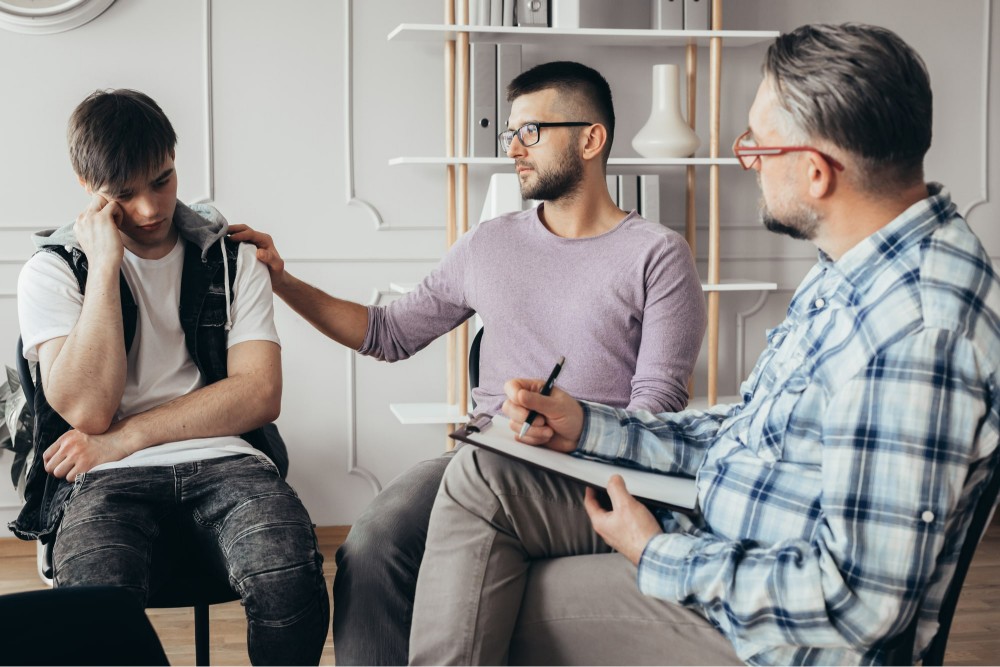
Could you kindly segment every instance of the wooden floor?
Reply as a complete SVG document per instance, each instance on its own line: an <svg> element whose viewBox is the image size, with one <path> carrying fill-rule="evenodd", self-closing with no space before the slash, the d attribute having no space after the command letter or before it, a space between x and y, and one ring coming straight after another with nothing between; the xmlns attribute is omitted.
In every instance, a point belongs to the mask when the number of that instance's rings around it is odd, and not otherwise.
<svg viewBox="0 0 1000 667"><path fill-rule="evenodd" d="M968 575L951 631L945 663L951 665L994 665L1000 663L1000 518L993 523L979 548ZM245 665L249 663L246 646L246 621L239 601L211 607L211 662L215 665ZM1 538L0 543L0 594L45 588L35 570L35 545L12 538ZM159 636L172 665L194 665L193 613L191 609L169 610L150 609L148 614ZM318 528L318 533L321 550L325 558L324 570L330 591L335 570L334 553L346 537L348 526ZM335 665L332 636L328 637L320 664Z"/></svg>

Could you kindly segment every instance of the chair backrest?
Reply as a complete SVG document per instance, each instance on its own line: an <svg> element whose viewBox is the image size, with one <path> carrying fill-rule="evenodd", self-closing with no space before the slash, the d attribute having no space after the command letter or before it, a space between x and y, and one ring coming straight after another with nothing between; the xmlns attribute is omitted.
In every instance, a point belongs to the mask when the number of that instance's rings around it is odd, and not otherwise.
<svg viewBox="0 0 1000 667"><path fill-rule="evenodd" d="M921 661L924 666L938 666L942 665L952 622L964 581L977 548L990 523L1000 494L1000 447L992 454L992 462L986 464L992 468L988 482L974 510L960 553L953 576L941 605L938 618L939 627ZM896 641L886 663L892 665L907 665L912 663L917 626L920 620L918 612L911 622L909 627Z"/></svg>
<svg viewBox="0 0 1000 667"><path fill-rule="evenodd" d="M484 330L484 328L480 328L474 338L470 347L468 367L470 386L471 390L479 386L479 367L481 342Z"/></svg>

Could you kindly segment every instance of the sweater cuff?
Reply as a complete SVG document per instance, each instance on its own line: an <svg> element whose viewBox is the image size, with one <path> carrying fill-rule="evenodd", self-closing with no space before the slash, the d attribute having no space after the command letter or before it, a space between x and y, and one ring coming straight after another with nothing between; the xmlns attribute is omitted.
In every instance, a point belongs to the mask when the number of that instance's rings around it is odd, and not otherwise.
<svg viewBox="0 0 1000 667"><path fill-rule="evenodd" d="M362 356L370 356L373 348L376 328L376 306L366 306L367 312L368 324L365 336L360 347L355 351Z"/></svg>

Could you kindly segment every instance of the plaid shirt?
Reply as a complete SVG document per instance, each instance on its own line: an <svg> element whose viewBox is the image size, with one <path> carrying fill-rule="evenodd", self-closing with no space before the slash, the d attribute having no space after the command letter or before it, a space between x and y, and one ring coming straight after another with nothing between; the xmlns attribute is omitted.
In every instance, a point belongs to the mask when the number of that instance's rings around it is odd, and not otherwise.
<svg viewBox="0 0 1000 667"><path fill-rule="evenodd" d="M937 615L974 507L985 485L1000 433L998 374L1000 358L1000 286L987 255L940 185L930 184L929 195L833 263L823 253L792 299L786 320L768 333L768 345L742 389L742 404L671 414L632 413L587 403L580 452L625 465L697 477L700 517L663 517L664 532L648 542L639 564L638 585L642 593L695 608L726 634L741 658L753 664L878 664L885 660L884 644L920 613L917 647L922 650L935 634Z"/></svg>

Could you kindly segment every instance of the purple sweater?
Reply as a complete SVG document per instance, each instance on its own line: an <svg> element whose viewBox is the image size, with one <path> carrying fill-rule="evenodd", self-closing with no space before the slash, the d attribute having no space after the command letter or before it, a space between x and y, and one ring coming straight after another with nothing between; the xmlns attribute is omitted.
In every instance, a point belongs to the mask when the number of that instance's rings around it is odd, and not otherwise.
<svg viewBox="0 0 1000 667"><path fill-rule="evenodd" d="M556 385L577 398L635 410L644 409L655 413L682 410L688 401L687 382L693 370L706 326L705 302L689 247L682 236L633 212L611 230L597 237L570 239L554 235L540 221L537 209L507 214L479 224L453 244L437 268L413 291L387 306L369 307L368 332L358 352L391 362L409 357L477 312L486 328L480 350L480 386L472 391L479 412L497 413L504 401L503 384L508 379L522 377L546 378L559 356L567 358Z"/></svg>

